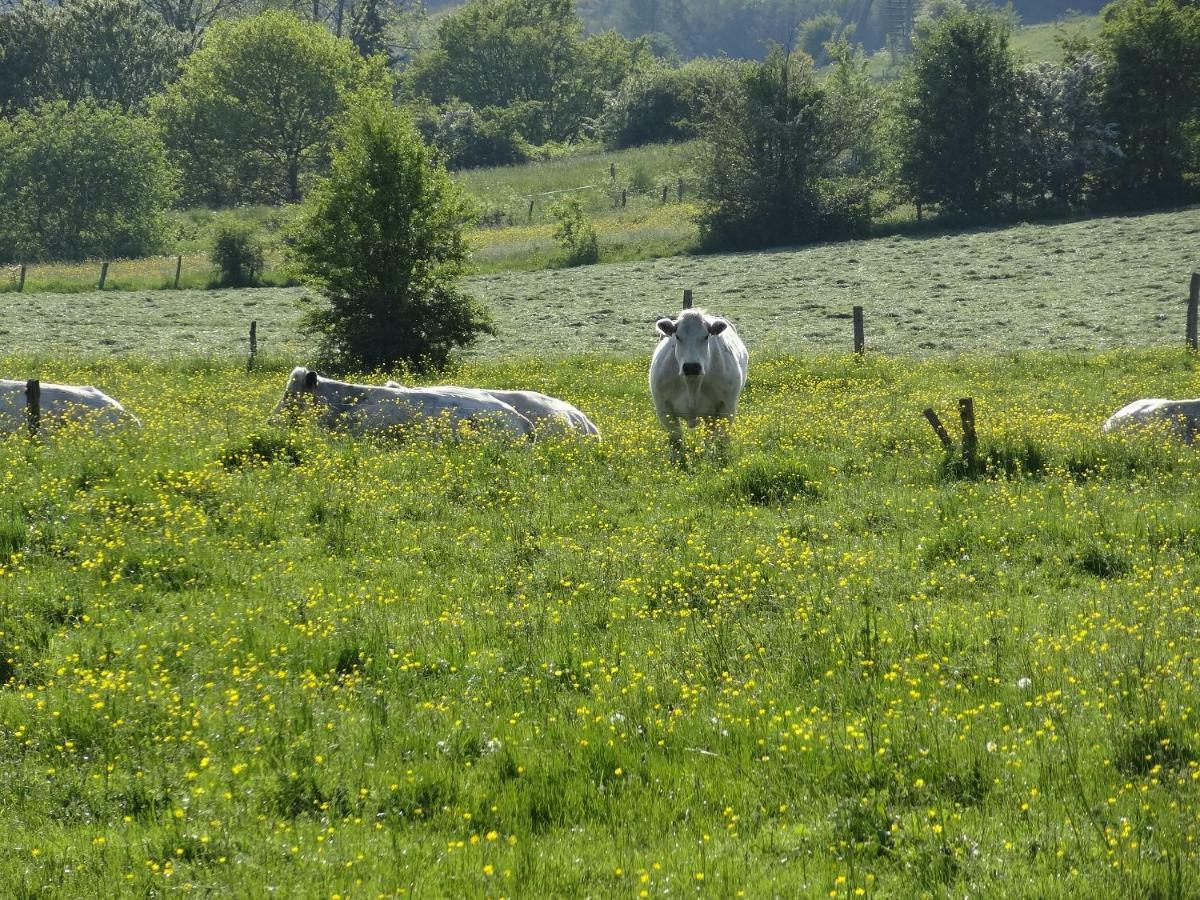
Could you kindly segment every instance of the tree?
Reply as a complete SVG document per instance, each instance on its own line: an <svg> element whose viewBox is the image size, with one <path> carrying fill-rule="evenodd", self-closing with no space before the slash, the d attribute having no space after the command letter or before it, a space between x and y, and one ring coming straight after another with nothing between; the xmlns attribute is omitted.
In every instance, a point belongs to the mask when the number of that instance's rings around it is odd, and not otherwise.
<svg viewBox="0 0 1200 900"><path fill-rule="evenodd" d="M896 141L901 181L916 203L936 203L946 212L974 215L996 211L1014 186L1013 153L1017 127L1014 64L1008 44L1009 28L989 12L953 11L929 25L919 37L909 68L902 80Z"/></svg>
<svg viewBox="0 0 1200 900"><path fill-rule="evenodd" d="M652 143L692 139L698 134L707 104L723 82L722 69L731 63L726 60L694 60L678 69L659 64L639 67L607 98L604 111L598 122L598 131L608 147L618 149Z"/></svg>
<svg viewBox="0 0 1200 900"><path fill-rule="evenodd" d="M56 101L19 114L10 122L0 122L0 195L6 199L0 207L0 259L10 260L103 258L142 256L153 250L162 238L163 212L174 196L174 180L159 139L147 121L126 115L117 108L84 101L74 105Z"/></svg>
<svg viewBox="0 0 1200 900"><path fill-rule="evenodd" d="M73 102L84 99L117 103L125 110L140 109L148 96L159 91L173 78L188 45L180 34L140 7L138 0L69 0L58 7L26 2L0 15L0 76L0 111L11 113L44 100L65 99Z"/></svg>
<svg viewBox="0 0 1200 900"><path fill-rule="evenodd" d="M304 22L287 13L268 11L252 18L214 24L203 47L186 60L180 78L155 100L154 113L161 124L169 152L183 173L188 200L218 205L251 202L297 201L302 196L304 180L325 167L333 117L343 110L346 95L365 86L383 87L391 83L381 58L362 59L348 42L337 39L321 26Z"/></svg>
<svg viewBox="0 0 1200 900"><path fill-rule="evenodd" d="M803 242L861 232L869 220L869 193L861 184L846 180L851 156L860 132L870 128L877 110L833 93L815 77L809 56L785 54L777 45L762 63L748 63L728 74L732 83L721 90L704 130L699 193L703 204L699 221L703 241L710 247L750 247Z"/></svg>
<svg viewBox="0 0 1200 900"><path fill-rule="evenodd" d="M601 113L605 92L614 90L646 51L643 43L629 42L612 32L582 39L582 23L575 14L571 0L471 0L463 9L440 20L435 47L416 58L408 80L414 92L439 105L460 99L477 109L520 107L526 111L523 137L534 143L576 139L588 119Z"/></svg>
<svg viewBox="0 0 1200 900"><path fill-rule="evenodd" d="M1186 174L1200 171L1200 5L1186 0L1125 0L1106 8L1100 42L1108 66L1104 106L1107 115L1119 128L1119 143L1124 159L1115 172L1114 187L1129 198L1181 200Z"/></svg>
<svg viewBox="0 0 1200 900"><path fill-rule="evenodd" d="M249 0L143 0L145 7L160 16L162 21L185 36L189 49L193 50L199 45L205 30L220 18L228 16L249 6Z"/></svg>
<svg viewBox="0 0 1200 900"><path fill-rule="evenodd" d="M305 326L321 338L323 355L336 366L368 369L404 363L416 369L443 368L454 348L467 345L492 328L483 312L456 284L467 255L461 232L468 213L463 195L441 165L436 162L407 117L381 95L365 94L358 96L336 138L330 177L319 182L305 203L292 234L296 264L302 276L319 287L328 305L309 314Z"/></svg>

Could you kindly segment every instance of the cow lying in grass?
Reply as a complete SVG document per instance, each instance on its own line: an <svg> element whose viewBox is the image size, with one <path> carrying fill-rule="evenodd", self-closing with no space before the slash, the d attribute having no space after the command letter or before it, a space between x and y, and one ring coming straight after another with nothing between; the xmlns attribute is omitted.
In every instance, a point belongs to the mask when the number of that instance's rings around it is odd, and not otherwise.
<svg viewBox="0 0 1200 900"><path fill-rule="evenodd" d="M579 409L563 400L534 391L513 391L445 386L424 387L424 390L439 392L446 391L458 392L466 391L491 397L509 405L533 423L539 435L549 433L560 434L577 433L600 438L600 432L596 425ZM398 382L388 381L385 386L401 388Z"/></svg>
<svg viewBox="0 0 1200 900"><path fill-rule="evenodd" d="M683 460L682 421L693 427L702 419L717 429L722 443L726 440L725 429L733 420L748 373L748 351L732 326L724 319L710 317L700 309L690 309L682 312L675 320L664 318L658 320L657 327L663 336L652 357L649 375L649 384L658 419L668 434L672 456L679 461Z"/></svg>
<svg viewBox="0 0 1200 900"><path fill-rule="evenodd" d="M51 426L70 421L87 422L93 429L140 424L136 417L126 411L120 403L95 387L40 383L39 421L42 426ZM0 379L0 433L10 433L26 428L28 421L27 382Z"/></svg>
<svg viewBox="0 0 1200 900"><path fill-rule="evenodd" d="M1103 425L1103 431L1110 432L1135 427L1157 426L1168 430L1188 443L1192 443L1200 429L1200 399L1173 400L1163 399L1141 399L1130 403L1110 416Z"/></svg>
<svg viewBox="0 0 1200 900"><path fill-rule="evenodd" d="M303 410L314 410L318 424L324 427L359 434L385 432L425 423L445 422L456 428L466 425L515 438L531 439L534 430L531 422L506 403L468 391L436 391L354 384L321 377L318 372L298 366L291 373L282 398L273 412L272 419L293 418Z"/></svg>

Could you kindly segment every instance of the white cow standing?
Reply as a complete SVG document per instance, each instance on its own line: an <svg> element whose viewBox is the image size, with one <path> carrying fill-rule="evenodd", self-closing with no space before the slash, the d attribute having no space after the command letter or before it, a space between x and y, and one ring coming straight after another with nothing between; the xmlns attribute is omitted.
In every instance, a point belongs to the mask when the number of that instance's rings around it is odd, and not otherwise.
<svg viewBox="0 0 1200 900"><path fill-rule="evenodd" d="M456 427L465 424L489 429L514 438L532 439L533 424L509 405L493 398L466 391L442 391L361 385L321 377L318 372L298 366L291 373L283 396L271 416L278 419L306 408L316 408L319 412L316 420L324 427L344 430L353 434L380 432L428 421L445 420Z"/></svg>
<svg viewBox="0 0 1200 900"><path fill-rule="evenodd" d="M451 386L434 386L423 389L430 391L465 391L489 396L511 406L533 423L539 434L548 433L562 434L577 433L600 438L600 430L581 410L569 403L558 398L532 391L482 389ZM403 387L397 381L387 381L386 387Z"/></svg>
<svg viewBox="0 0 1200 900"><path fill-rule="evenodd" d="M94 430L121 425L140 425L138 419L126 411L118 401L94 387L45 383L40 384L40 422L44 425L54 425L69 421L86 421ZM27 381L0 379L0 433L11 433L25 428L27 424Z"/></svg>
<svg viewBox="0 0 1200 900"><path fill-rule="evenodd" d="M1103 425L1103 431L1110 432L1127 428L1155 425L1168 429L1188 443L1192 443L1200 429L1200 399L1171 400L1154 398L1133 401L1110 416Z"/></svg>
<svg viewBox="0 0 1200 900"><path fill-rule="evenodd" d="M657 328L663 335L652 357L649 375L650 389L659 421L667 431L673 457L682 461L683 446L681 420L693 427L702 419L719 428L722 442L726 439L724 430L736 414L739 398L746 382L748 369L748 352L732 325L723 319L710 317L701 309L687 309L675 319L658 319Z"/></svg>

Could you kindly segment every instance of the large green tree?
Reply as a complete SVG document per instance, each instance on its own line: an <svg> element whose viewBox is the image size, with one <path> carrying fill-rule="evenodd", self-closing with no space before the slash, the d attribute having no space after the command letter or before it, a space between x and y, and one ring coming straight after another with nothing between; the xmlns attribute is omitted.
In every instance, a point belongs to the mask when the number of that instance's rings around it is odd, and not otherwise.
<svg viewBox="0 0 1200 900"><path fill-rule="evenodd" d="M581 23L570 0L471 0L463 9L440 20L434 48L416 58L408 79L413 91L439 105L459 99L478 109L522 107L525 112L524 137L535 143L576 138L588 119L601 113L606 92L615 90L646 51L643 43L629 42L612 32L583 39Z"/></svg>
<svg viewBox="0 0 1200 900"><path fill-rule="evenodd" d="M309 315L306 326L321 338L323 355L338 368L368 369L403 363L418 369L443 367L453 349L468 344L491 327L481 309L460 290L457 282L467 255L462 233L468 212L463 194L421 139L407 115L394 107L386 96L366 92L356 98L344 124L339 129L329 177L321 180L307 199L293 230L295 261L302 275L320 288L327 305Z"/></svg>
<svg viewBox="0 0 1200 900"><path fill-rule="evenodd" d="M126 110L141 108L148 96L157 92L176 75L179 62L187 50L187 42L181 34L144 9L137 0L68 0L58 7L27 1L0 14L0 113L9 114L42 101L64 99L74 102L85 99L116 103Z"/></svg>
<svg viewBox="0 0 1200 900"><path fill-rule="evenodd" d="M1007 25L993 13L956 10L933 22L920 37L901 85L896 135L900 180L916 203L936 204L945 212L975 215L996 211L1014 186L1013 156L1018 129L1016 78Z"/></svg>
<svg viewBox="0 0 1200 900"><path fill-rule="evenodd" d="M73 105L58 100L18 114L10 122L0 121L0 247L0 260L79 259L89 256L112 257L140 256L152 251L162 238L163 213L174 195L174 179L159 138L147 121L124 114L119 108L83 101Z"/></svg>
<svg viewBox="0 0 1200 900"><path fill-rule="evenodd" d="M1118 129L1123 161L1115 167L1115 188L1133 200L1180 199L1186 175L1200 171L1200 4L1187 0L1123 0L1106 8L1100 46L1107 63L1104 111Z"/></svg>
<svg viewBox="0 0 1200 900"><path fill-rule="evenodd" d="M323 27L282 12L270 11L242 20L216 23L208 32L204 46L186 60L180 77L153 104L169 150L183 174L185 195L191 201L225 205L247 202L297 201L302 197L305 180L323 169L327 161L331 128L348 94L368 86L385 87L391 82L382 58L363 59L349 42L336 38Z"/></svg>

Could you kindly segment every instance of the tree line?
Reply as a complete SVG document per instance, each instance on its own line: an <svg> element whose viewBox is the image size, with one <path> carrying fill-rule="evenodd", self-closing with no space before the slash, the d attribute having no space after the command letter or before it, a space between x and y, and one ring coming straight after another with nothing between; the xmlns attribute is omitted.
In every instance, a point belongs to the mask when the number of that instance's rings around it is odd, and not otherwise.
<svg viewBox="0 0 1200 900"><path fill-rule="evenodd" d="M708 247L755 246L864 234L874 221L907 203L925 215L977 221L1106 205L1180 203L1194 195L1200 170L1200 7L1189 0L1123 0L1108 7L1098 41L1069 43L1063 64L1020 65L1012 51L1005 19L948 2L920 27L912 57L900 81L883 86L866 77L864 61L843 41L824 45L834 65L819 74L807 54L777 46L763 61L666 60L647 37L631 40L613 32L588 35L570 0L475 0L438 22L430 47L399 68L384 36L397 7L312 5L313 16L275 9L237 19L221 19L221 0L68 0L55 7L26 1L0 14L0 255L0 261L134 255L150 251L161 237L163 211L169 204L218 206L298 201L330 168L331 134L363 93L391 98L450 167L511 163L588 138L616 147L700 137L700 229ZM347 35L314 15L333 8Z"/></svg>

